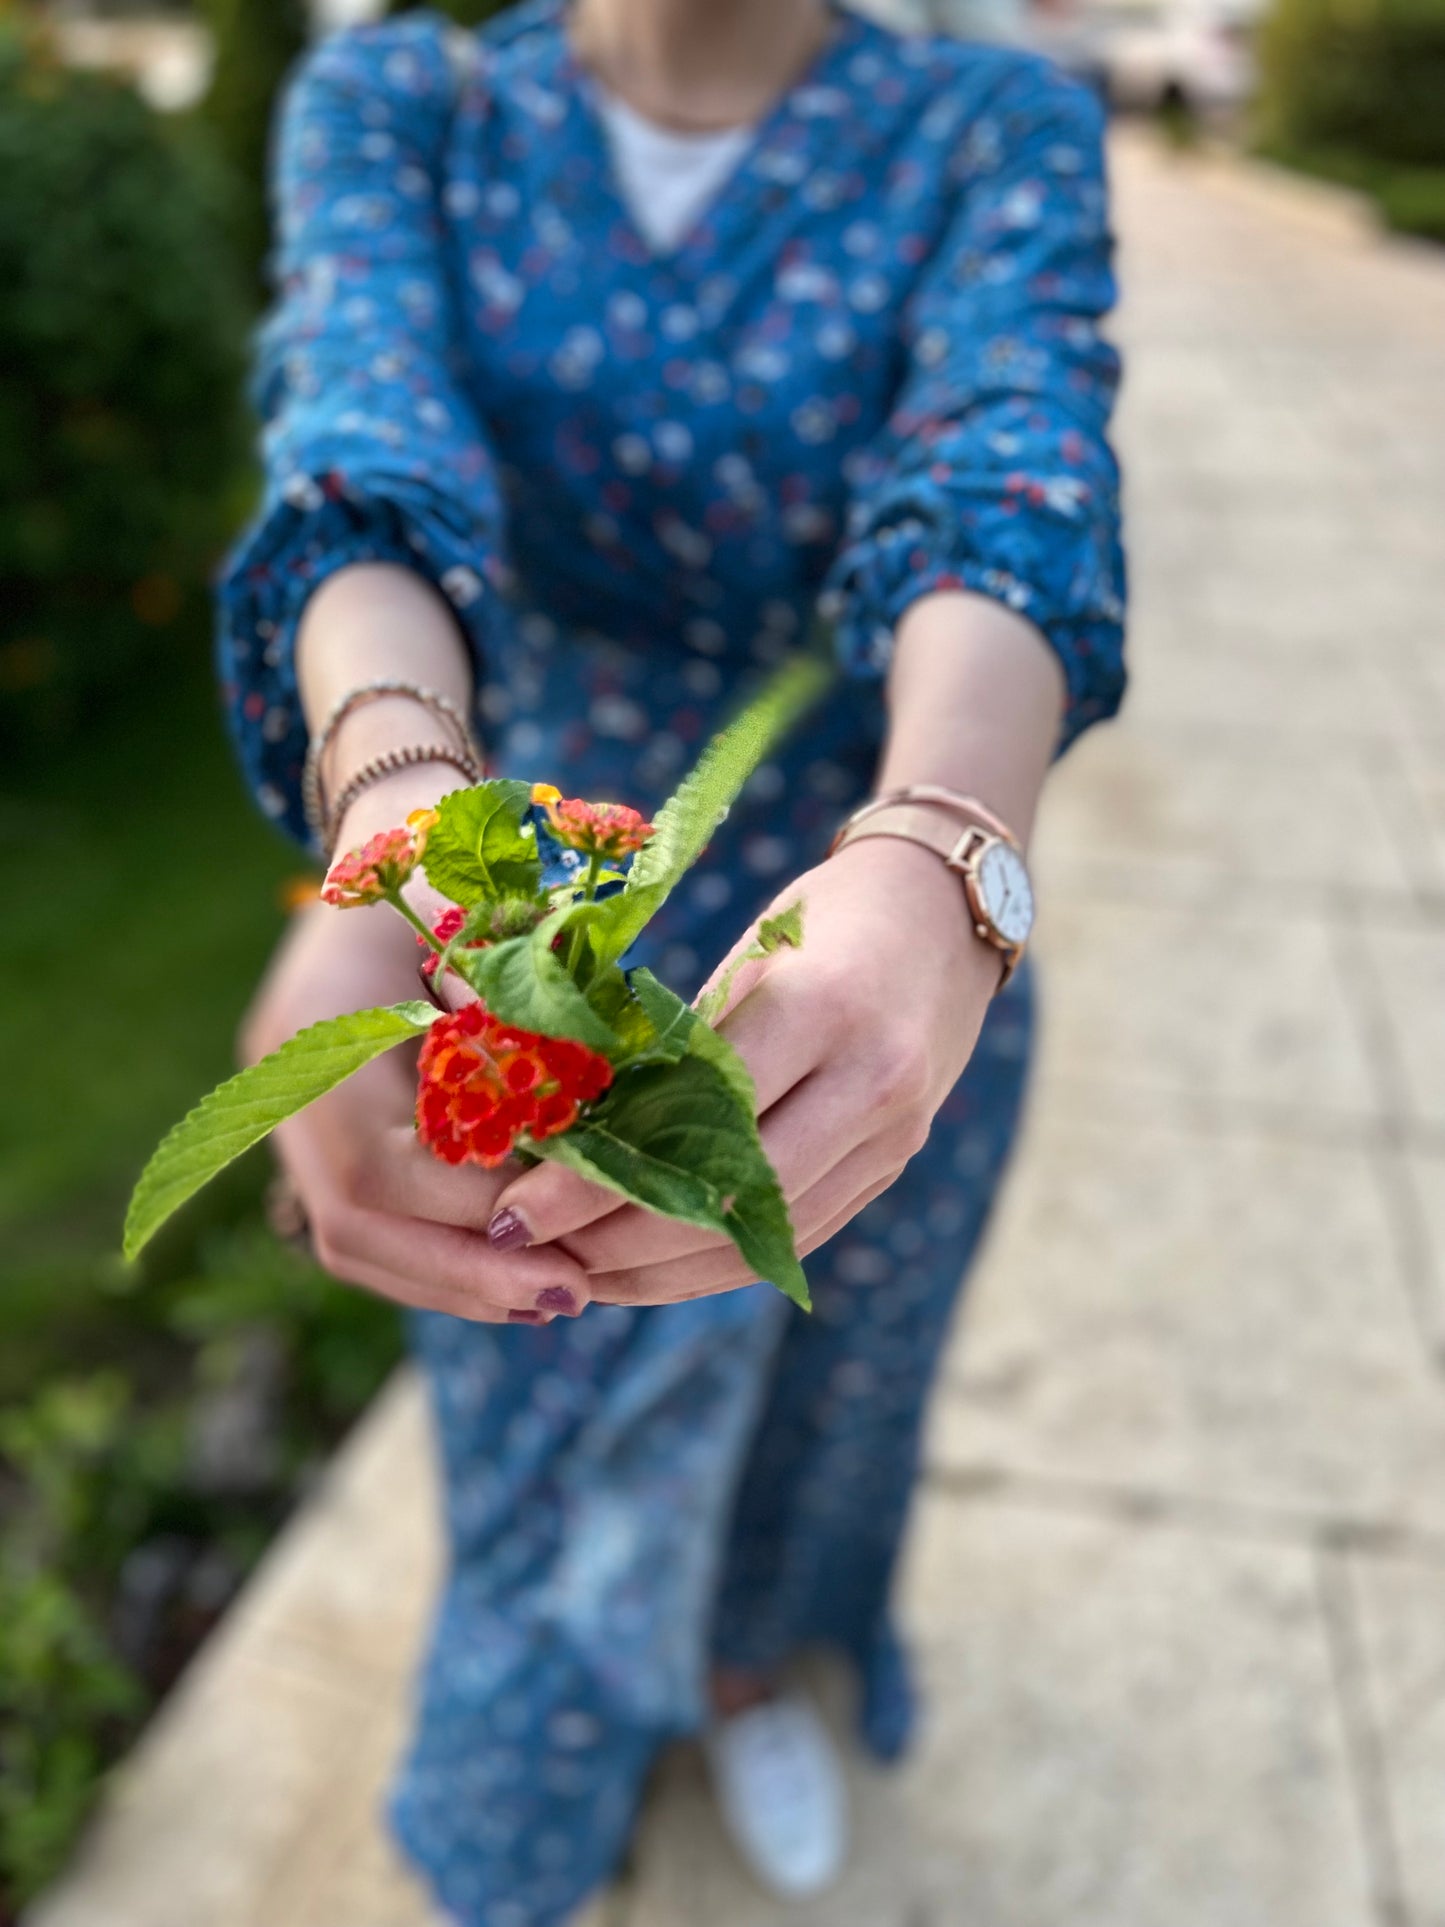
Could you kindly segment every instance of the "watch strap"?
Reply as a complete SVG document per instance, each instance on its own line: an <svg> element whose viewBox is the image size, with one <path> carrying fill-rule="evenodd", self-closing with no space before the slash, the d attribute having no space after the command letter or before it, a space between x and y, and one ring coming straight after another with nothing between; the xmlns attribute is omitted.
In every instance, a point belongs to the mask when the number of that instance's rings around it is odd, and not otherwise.
<svg viewBox="0 0 1445 1927"><path fill-rule="evenodd" d="M829 855L851 843L873 837L890 837L919 844L942 858L946 866L958 874L969 901L969 910L977 936L998 954L1002 966L997 991L1007 986L1024 954L1025 945L1008 942L983 916L975 896L974 861L984 846L1006 840L970 821L960 827L943 819L933 801L910 803L881 799L848 819L835 839Z"/></svg>
<svg viewBox="0 0 1445 1927"><path fill-rule="evenodd" d="M988 834L976 826L951 824L939 815L936 809L920 804L887 802L876 804L852 818L844 826L833 847L839 849L850 843L870 837L888 836L921 844L942 858L949 867L962 873L968 858Z"/></svg>
<svg viewBox="0 0 1445 1927"><path fill-rule="evenodd" d="M1019 841L1006 822L977 798L940 785L921 783L883 792L854 814L858 816L901 803L925 804L950 811L965 822L972 822L1017 850L1021 849Z"/></svg>

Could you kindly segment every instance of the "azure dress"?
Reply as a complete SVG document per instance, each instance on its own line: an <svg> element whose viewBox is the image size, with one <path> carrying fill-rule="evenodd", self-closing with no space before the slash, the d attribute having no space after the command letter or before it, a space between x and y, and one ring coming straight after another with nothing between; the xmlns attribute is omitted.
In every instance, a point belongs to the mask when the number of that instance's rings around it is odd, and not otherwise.
<svg viewBox="0 0 1445 1927"><path fill-rule="evenodd" d="M651 252L619 196L595 93L570 52L559 0L532 0L478 37L424 14L338 35L312 54L289 89L277 140L278 303L261 339L267 497L221 584L221 670L245 766L264 810L299 837L304 728L292 652L305 597L333 570L371 559L415 568L447 596L475 659L480 724L494 769L651 809L758 675L804 645L820 616L846 676L752 786L637 954L686 994L787 880L820 860L839 818L868 791L880 746L890 635L911 601L944 587L983 592L1031 619L1060 657L1069 694L1062 745L1117 706L1123 684L1117 470L1105 434L1119 369L1098 325L1114 299L1098 108L1085 92L1028 56L894 32L839 11L829 45L759 127L718 198L673 253ZM431 1387L445 1480L451 1561L391 1817L451 1917L469 1927L558 1927L617 1865L658 1748L700 1723L709 1659L771 1667L807 1643L841 1648L857 1666L862 1736L880 1757L904 1746L913 1709L888 1603L930 1377L1015 1130L1028 1051L1028 972L994 1003L973 1059L904 1176L807 1263L816 1312L804 1318L767 1285L655 1309L599 1307L535 1330L416 1316L412 1336Z"/></svg>

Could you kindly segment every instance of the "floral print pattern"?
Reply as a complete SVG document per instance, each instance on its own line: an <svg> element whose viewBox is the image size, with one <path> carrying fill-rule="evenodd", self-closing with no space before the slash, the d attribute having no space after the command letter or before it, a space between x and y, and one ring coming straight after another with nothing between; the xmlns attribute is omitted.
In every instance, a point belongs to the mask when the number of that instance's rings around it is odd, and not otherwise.
<svg viewBox="0 0 1445 1927"><path fill-rule="evenodd" d="M848 674L750 786L633 956L687 994L790 878L821 859L839 819L871 786L884 724L880 688L894 625L916 597L947 586L979 590L1027 614L1059 654L1070 695L1061 746L1117 705L1123 685L1117 475L1105 432L1118 366L1098 327L1113 298L1097 107L1040 61L891 31L841 12L830 45L757 132L734 176L675 252L654 255L622 204L590 85L569 54L559 0L530 0L475 37L421 14L337 36L312 55L288 94L277 147L280 300L263 334L257 396L266 425L267 498L220 585L222 673L245 766L266 812L299 836L304 733L291 652L305 599L332 570L371 558L421 571L449 601L476 660L480 726L494 771L655 810L750 679L803 645L820 615ZM888 1596L917 1462L920 1417L956 1297L1012 1145L1025 1082L1032 991L1027 969L994 1004L970 1065L901 1179L809 1261L811 1319L765 1287L645 1311L603 1306L535 1330L416 1316L413 1337L433 1390L453 1555L392 1811L399 1838L465 1927L560 1927L617 1865L658 1747L699 1723L709 1656L765 1667L816 1641L838 1646L860 1670L862 1735L885 1758L906 1744L913 1703Z"/></svg>
<svg viewBox="0 0 1445 1927"><path fill-rule="evenodd" d="M996 597L1033 619L1060 654L1071 690L1065 740L1116 706L1122 689L1117 473L1104 433L1118 365L1097 324L1114 299L1096 104L1042 63L1005 51L906 37L842 13L831 44L765 123L711 210L672 255L653 256L621 203L594 99L569 53L558 0L540 0L479 38L454 35L427 16L336 36L311 59L288 95L279 134L280 301L264 333L256 396L266 427L267 504L230 563L222 589L221 662L244 759L264 809L303 834L297 787L305 743L290 647L301 606L325 575L360 558L400 562L426 573L448 599L503 703L517 624L529 614L645 652L731 668L786 652L820 606L851 672L881 675L898 616L929 589L961 585Z"/></svg>

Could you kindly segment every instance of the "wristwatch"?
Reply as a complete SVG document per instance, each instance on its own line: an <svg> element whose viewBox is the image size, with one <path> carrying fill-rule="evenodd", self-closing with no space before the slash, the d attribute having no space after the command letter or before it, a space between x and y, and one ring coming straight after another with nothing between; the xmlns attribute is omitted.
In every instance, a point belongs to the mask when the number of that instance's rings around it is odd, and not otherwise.
<svg viewBox="0 0 1445 1927"><path fill-rule="evenodd" d="M1003 960L999 990L1008 983L1024 954L1033 927L1035 910L1033 889L1022 851L1006 824L977 800L933 785L919 785L875 798L850 815L834 839L829 854L866 837L889 836L915 842L935 852L960 878L976 935L998 952Z"/></svg>

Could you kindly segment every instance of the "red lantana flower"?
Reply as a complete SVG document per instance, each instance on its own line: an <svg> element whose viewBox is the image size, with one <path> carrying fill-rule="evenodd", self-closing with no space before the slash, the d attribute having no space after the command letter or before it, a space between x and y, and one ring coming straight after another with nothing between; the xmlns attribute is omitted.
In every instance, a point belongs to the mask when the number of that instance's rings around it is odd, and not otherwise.
<svg viewBox="0 0 1445 1927"><path fill-rule="evenodd" d="M542 804L552 833L559 842L588 856L616 860L638 851L654 833L654 826L645 820L638 811L618 804L594 804L578 799L563 799L551 785L534 785L533 801Z"/></svg>
<svg viewBox="0 0 1445 1927"><path fill-rule="evenodd" d="M603 1056L576 1042L549 1038L499 1022L481 1003L472 1003L432 1024L420 1051L417 1120L418 1134L434 1153L452 1165L474 1162L490 1169L504 1161L523 1132L537 1140L561 1133L575 1123L580 1105L600 1096L612 1082L612 1067Z"/></svg>
<svg viewBox="0 0 1445 1927"><path fill-rule="evenodd" d="M433 934L440 943L447 944L460 932L466 920L466 913L458 906L449 906L441 914L432 927ZM422 974L429 979L435 976L440 960L440 954L430 950L421 965ZM471 949L487 947L487 939L478 939L464 947ZM419 946L426 947L425 940L419 933L416 939Z"/></svg>
<svg viewBox="0 0 1445 1927"><path fill-rule="evenodd" d="M336 859L328 870L320 891L323 900L334 907L359 907L372 904L395 893L411 877L423 855L429 831L439 819L437 811L430 809L411 812L404 826L381 831L361 846Z"/></svg>

